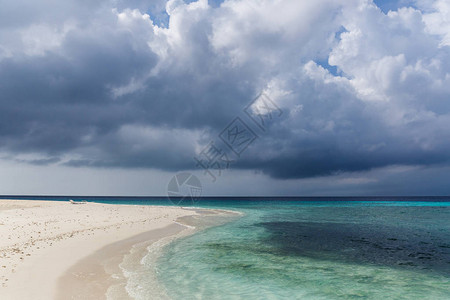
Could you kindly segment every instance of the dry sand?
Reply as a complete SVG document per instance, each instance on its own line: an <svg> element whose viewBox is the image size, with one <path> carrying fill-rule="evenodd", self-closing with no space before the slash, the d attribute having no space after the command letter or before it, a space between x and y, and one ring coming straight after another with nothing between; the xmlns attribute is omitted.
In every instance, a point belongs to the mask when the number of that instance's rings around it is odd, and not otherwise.
<svg viewBox="0 0 450 300"><path fill-rule="evenodd" d="M187 234L195 229L187 224L194 222L192 218L204 218L205 210L199 211L174 207L118 205L91 203L76 205L67 202L15 200L0 200L0 300L29 299L106 299L106 293L120 299L128 297L125 291L125 279L122 275L118 266L133 249L140 249L140 252L153 242L164 240L169 241L174 238ZM219 212L211 210L211 215Z"/></svg>

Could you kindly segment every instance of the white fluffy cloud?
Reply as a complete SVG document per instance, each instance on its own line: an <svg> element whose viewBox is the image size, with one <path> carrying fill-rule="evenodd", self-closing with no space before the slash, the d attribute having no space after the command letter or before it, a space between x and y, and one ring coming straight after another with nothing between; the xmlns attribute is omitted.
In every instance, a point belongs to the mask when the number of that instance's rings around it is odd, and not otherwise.
<svg viewBox="0 0 450 300"><path fill-rule="evenodd" d="M432 34L436 34L441 37L440 46L450 46L450 2L443 0L439 0L431 3L431 7L432 11L424 16L424 21L427 27L427 31Z"/></svg>

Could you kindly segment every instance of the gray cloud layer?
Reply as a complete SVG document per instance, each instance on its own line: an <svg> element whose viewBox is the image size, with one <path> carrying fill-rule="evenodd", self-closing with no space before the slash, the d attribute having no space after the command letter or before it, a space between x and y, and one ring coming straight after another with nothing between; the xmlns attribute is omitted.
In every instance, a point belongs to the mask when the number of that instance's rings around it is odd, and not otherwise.
<svg viewBox="0 0 450 300"><path fill-rule="evenodd" d="M404 8L385 14L369 0L271 1L229 0L213 6L202 0L187 4L182 1L103 1L39 1L1 1L0 24L0 146L5 158L22 160L21 155L30 155L25 160L33 164L59 163L74 166L149 168L178 170L195 168L193 158L209 141L218 139L218 134L263 89L284 112L264 134L253 127L260 137L232 167L261 171L275 178L302 178L365 170L393 165L426 165L447 164L450 157L450 4L443 0L417 3L420 9Z"/></svg>

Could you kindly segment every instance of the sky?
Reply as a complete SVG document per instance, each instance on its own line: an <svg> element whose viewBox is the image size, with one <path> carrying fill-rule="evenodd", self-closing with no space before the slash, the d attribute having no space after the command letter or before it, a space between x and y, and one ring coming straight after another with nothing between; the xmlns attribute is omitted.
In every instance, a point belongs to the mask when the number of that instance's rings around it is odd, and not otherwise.
<svg viewBox="0 0 450 300"><path fill-rule="evenodd" d="M203 195L357 196L372 195L450 195L450 2L445 0L319 0L315 1L267 0L184 1L180 0L95 0L0 1L0 195L166 195L168 182L177 174L184 172L197 176L202 185Z"/></svg>

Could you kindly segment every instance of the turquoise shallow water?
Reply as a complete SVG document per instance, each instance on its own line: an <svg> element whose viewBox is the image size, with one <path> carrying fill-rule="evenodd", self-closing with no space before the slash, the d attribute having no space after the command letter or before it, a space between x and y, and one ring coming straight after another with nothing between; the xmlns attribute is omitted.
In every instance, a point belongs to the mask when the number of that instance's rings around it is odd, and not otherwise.
<svg viewBox="0 0 450 300"><path fill-rule="evenodd" d="M316 202L294 201L229 201L225 203L216 202L198 205L231 208L244 212L245 216L234 222L218 227L208 229L195 235L179 240L168 246L164 254L158 261L156 266L160 282L164 285L169 296L174 299L399 299L450 299L450 202L416 202L394 201L381 202L359 201L320 201Z"/></svg>

